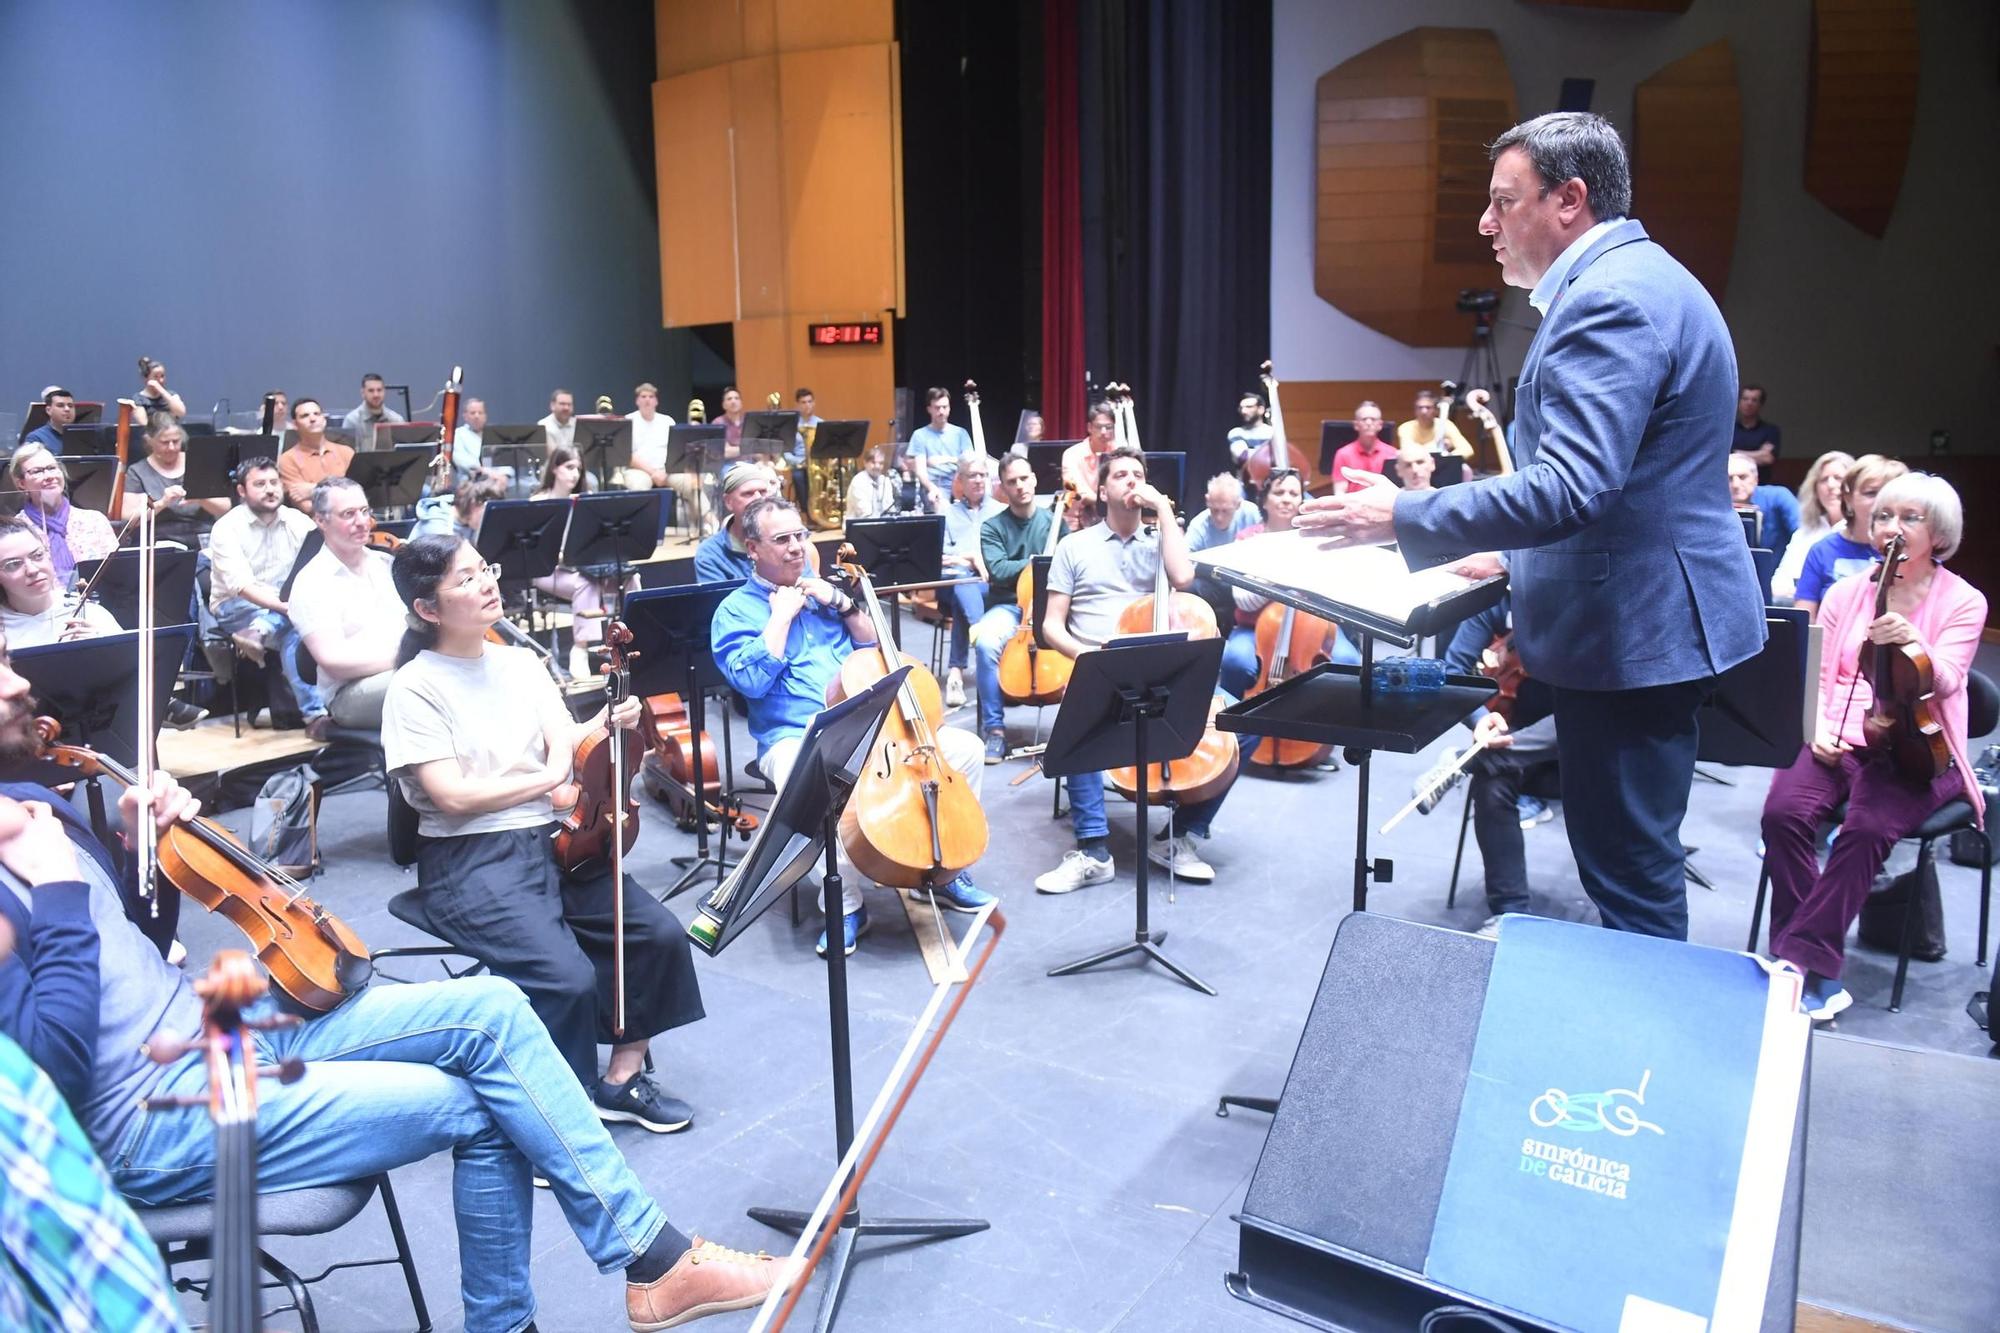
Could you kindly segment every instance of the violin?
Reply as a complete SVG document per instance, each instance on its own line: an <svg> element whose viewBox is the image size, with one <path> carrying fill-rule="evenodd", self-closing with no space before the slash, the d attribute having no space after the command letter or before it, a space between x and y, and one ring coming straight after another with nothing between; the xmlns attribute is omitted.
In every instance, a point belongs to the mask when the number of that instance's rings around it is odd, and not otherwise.
<svg viewBox="0 0 2000 1333"><path fill-rule="evenodd" d="M696 787L707 793L700 802L705 817L717 818L747 840L759 826L759 817L723 792L719 762L706 730L700 733L697 741L687 706L678 692L643 697L643 733L651 739L651 748L661 765L659 793L680 829L692 832L696 823Z"/></svg>
<svg viewBox="0 0 2000 1333"><path fill-rule="evenodd" d="M1226 789L1239 770L1240 752L1236 736L1215 727L1214 715L1229 703L1219 690L1212 699L1208 725L1195 751L1183 759L1149 765L1146 776L1149 798L1190 804L1211 798ZM1156 573L1154 593L1128 605L1117 620L1118 636L1182 631L1191 639L1215 638L1219 633L1213 610L1202 597L1171 590L1163 556ZM1108 779L1119 792L1136 799L1139 774L1136 764L1109 770ZM1161 522L1173 522L1171 514L1161 516Z"/></svg>
<svg viewBox="0 0 2000 1333"><path fill-rule="evenodd" d="M1926 652L1915 644L1862 644L1858 675L1870 682L1872 699L1862 727L1870 749L1885 752L1896 772L1910 782L1928 785L1948 769L1953 757L1934 709L1934 668ZM1897 567L1907 559L1902 535L1890 537L1874 576L1878 586L1873 615L1877 619L1888 613L1890 588L1903 575Z"/></svg>
<svg viewBox="0 0 2000 1333"><path fill-rule="evenodd" d="M1529 679L1515 646L1513 631L1509 629L1495 636L1490 645L1480 654L1478 673L1495 681L1498 689L1486 706L1488 710L1498 714L1512 726L1520 687Z"/></svg>
<svg viewBox="0 0 2000 1333"><path fill-rule="evenodd" d="M627 650L633 635L621 620L606 621L603 644L607 659L603 675L607 712L605 727L586 736L574 750L572 779L576 801L562 817L554 837L554 854L559 865L571 874L608 860L613 883L614 1034L622 1038L625 1030L623 859L635 843L639 832L639 804L630 787L643 759L646 744L637 729L620 728L610 715L630 695L629 662L638 655Z"/></svg>
<svg viewBox="0 0 2000 1333"><path fill-rule="evenodd" d="M257 1088L259 1077L275 1076L284 1084L295 1083L304 1073L304 1064L294 1056L275 1068L258 1068L251 1032L295 1025L299 1020L286 1014L258 1020L245 1019L243 1011L266 993L266 982L245 953L228 949L217 953L206 976L193 984L203 1003L203 1033L192 1043L158 1035L146 1044L146 1054L158 1064L170 1064L197 1050L203 1053L209 1086L204 1096L147 1098L148 1112L190 1107L207 1109L215 1130L214 1218L210 1250L212 1269L205 1294L209 1315L208 1328L216 1333L257 1333L262 1325L257 1178Z"/></svg>
<svg viewBox="0 0 2000 1333"><path fill-rule="evenodd" d="M1273 434L1267 442L1259 445L1245 457L1245 471L1251 482L1260 486L1266 482L1272 471L1290 467L1299 473L1302 483L1311 476L1310 463L1304 450L1290 443L1286 434L1279 397L1279 383L1274 374L1274 362L1267 359L1260 366L1260 377L1268 396ZM1282 458L1283 462L1273 461Z"/></svg>
<svg viewBox="0 0 2000 1333"><path fill-rule="evenodd" d="M1016 590L1022 621L1001 652L998 671L1002 695L1007 703L1045 705L1061 702L1073 670L1073 661L1060 652L1048 648L1042 639L1042 624L1036 613L1038 584L1037 565L1045 570L1061 537L1067 510L1077 501L1078 493L1073 478L1064 482L1064 495L1052 498L1050 530L1040 562L1032 559L1017 579Z"/></svg>
<svg viewBox="0 0 2000 1333"><path fill-rule="evenodd" d="M981 858L989 838L986 816L963 775L944 760L936 733L942 718L941 693L936 679L915 660L896 650L888 619L852 545L842 543L835 564L868 613L877 641L850 654L829 690L829 705L861 692L906 663L911 669L896 695L838 825L843 846L857 871L884 885L913 888L947 882Z"/></svg>
<svg viewBox="0 0 2000 1333"><path fill-rule="evenodd" d="M275 983L295 1006L314 1013L329 1012L359 993L373 976L369 950L346 924L311 898L302 883L254 855L221 826L206 818L179 821L157 836L157 868L176 889L211 912L221 914L242 930ZM56 742L61 725L52 718L37 718L36 727L42 741L39 757L84 778L104 776L124 786L140 785L132 771L92 749Z"/></svg>

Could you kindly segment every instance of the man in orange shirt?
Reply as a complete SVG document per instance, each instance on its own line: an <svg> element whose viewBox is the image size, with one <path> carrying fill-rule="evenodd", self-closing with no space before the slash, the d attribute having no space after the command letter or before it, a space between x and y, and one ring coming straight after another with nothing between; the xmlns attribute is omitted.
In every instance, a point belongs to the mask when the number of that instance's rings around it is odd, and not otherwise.
<svg viewBox="0 0 2000 1333"><path fill-rule="evenodd" d="M291 406L291 418L297 434L296 442L282 452L278 460L278 468L288 503L310 515L313 487L329 476L345 476L354 453L351 447L326 439L326 416L318 400L305 396Z"/></svg>
<svg viewBox="0 0 2000 1333"><path fill-rule="evenodd" d="M1074 485L1080 498L1087 504L1093 504L1097 497L1097 481L1101 457L1113 447L1117 435L1115 410L1107 399L1092 406L1088 417L1086 438L1068 448L1062 456L1061 471L1064 480Z"/></svg>
<svg viewBox="0 0 2000 1333"><path fill-rule="evenodd" d="M1351 481L1344 475L1347 469L1364 470L1382 475L1396 456L1396 450L1380 439L1384 422L1379 406L1374 401L1364 401L1357 407L1353 423L1357 437L1336 451L1331 465L1336 494L1359 489L1363 483Z"/></svg>

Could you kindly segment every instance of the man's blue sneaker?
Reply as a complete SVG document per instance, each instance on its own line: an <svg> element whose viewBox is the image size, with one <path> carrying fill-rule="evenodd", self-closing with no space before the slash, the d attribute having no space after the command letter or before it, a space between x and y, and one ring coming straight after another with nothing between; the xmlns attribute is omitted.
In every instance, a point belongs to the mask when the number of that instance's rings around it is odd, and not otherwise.
<svg viewBox="0 0 2000 1333"><path fill-rule="evenodd" d="M968 873L962 872L946 885L931 890L932 899L941 908L968 914L975 913L996 900L994 896L976 887Z"/></svg>
<svg viewBox="0 0 2000 1333"><path fill-rule="evenodd" d="M1803 990L1801 1005L1803 1011L1810 1019L1820 1022L1829 1021L1852 1005L1852 997L1837 979L1825 977L1815 972L1809 972Z"/></svg>
<svg viewBox="0 0 2000 1333"><path fill-rule="evenodd" d="M845 915L843 919L844 929L844 955L850 956L855 952L859 937L867 932L870 925L865 905L856 911ZM827 943L827 933L823 930L816 945L816 952L822 957L826 957Z"/></svg>
<svg viewBox="0 0 2000 1333"><path fill-rule="evenodd" d="M1548 804L1540 799L1532 796L1523 795L1517 799L1517 810L1520 826L1525 830L1552 819L1554 815Z"/></svg>

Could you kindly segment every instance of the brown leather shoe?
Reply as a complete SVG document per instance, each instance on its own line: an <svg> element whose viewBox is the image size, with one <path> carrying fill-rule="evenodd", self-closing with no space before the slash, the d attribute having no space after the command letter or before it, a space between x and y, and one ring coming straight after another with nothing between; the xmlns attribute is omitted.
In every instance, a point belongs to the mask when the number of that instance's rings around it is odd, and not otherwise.
<svg viewBox="0 0 2000 1333"><path fill-rule="evenodd" d="M649 1284L627 1284L627 1311L631 1329L643 1333L681 1326L707 1315L758 1306L781 1279L802 1270L803 1264L761 1253L752 1254L724 1248L694 1236L693 1246L666 1274Z"/></svg>

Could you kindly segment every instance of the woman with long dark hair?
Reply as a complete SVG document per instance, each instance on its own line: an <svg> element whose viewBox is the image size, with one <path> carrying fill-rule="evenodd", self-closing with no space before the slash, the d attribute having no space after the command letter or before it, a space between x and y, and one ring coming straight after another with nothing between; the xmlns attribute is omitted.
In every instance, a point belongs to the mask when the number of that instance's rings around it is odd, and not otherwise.
<svg viewBox="0 0 2000 1333"><path fill-rule="evenodd" d="M409 625L384 707L382 734L387 766L419 818L419 886L425 913L435 933L521 987L604 1118L665 1133L691 1124L691 1108L656 1085L643 1071L649 1038L704 1016L686 934L672 913L627 877L623 896L627 1033L614 1045L606 1075L597 1076L596 1044L614 1040L613 882L606 866L568 873L556 863L551 838L557 816L552 795L568 783L576 744L606 724L606 711L579 725L535 653L485 640L503 611L496 570L456 536L432 535L407 542L394 556L393 582L409 609ZM622 728L637 725L640 702L629 698L611 718Z"/></svg>

